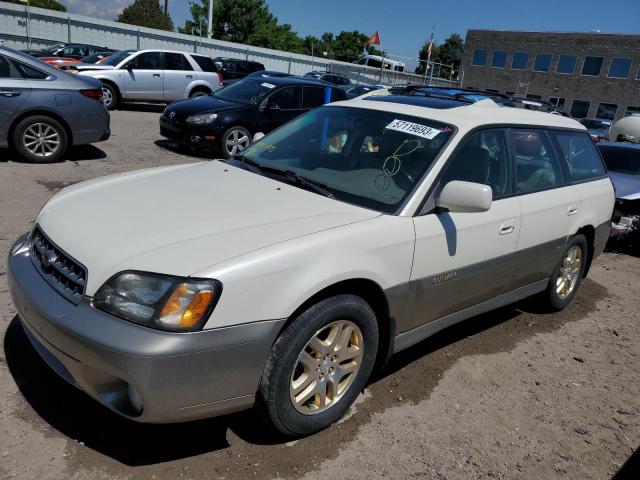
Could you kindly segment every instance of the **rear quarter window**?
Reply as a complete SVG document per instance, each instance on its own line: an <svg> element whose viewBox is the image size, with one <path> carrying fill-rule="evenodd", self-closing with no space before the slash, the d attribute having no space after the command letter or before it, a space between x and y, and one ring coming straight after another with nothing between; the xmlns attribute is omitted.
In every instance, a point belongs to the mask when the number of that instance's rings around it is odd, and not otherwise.
<svg viewBox="0 0 640 480"><path fill-rule="evenodd" d="M579 182L602 178L606 175L605 167L596 146L587 133L579 132L564 132L552 131L551 134L555 139L559 147L559 151L566 166L570 182Z"/></svg>
<svg viewBox="0 0 640 480"><path fill-rule="evenodd" d="M207 57L194 55L192 57L199 66L203 72L208 72L213 73L217 72L217 70L213 59Z"/></svg>

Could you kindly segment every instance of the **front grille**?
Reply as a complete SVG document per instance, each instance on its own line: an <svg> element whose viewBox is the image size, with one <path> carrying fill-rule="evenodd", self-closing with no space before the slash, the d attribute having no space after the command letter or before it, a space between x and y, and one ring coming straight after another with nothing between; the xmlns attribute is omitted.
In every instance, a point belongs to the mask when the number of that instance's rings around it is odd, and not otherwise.
<svg viewBox="0 0 640 480"><path fill-rule="evenodd" d="M50 240L46 236L42 231L39 226L36 226L31 237L31 258L34 264L45 280L56 290L66 298L76 304L80 303L84 294L87 276L86 268L67 254Z"/></svg>

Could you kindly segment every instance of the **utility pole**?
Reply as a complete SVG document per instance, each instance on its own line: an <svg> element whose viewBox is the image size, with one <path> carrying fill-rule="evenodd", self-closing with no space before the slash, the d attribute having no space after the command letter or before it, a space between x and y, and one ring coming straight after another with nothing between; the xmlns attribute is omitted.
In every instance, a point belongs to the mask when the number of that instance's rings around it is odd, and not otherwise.
<svg viewBox="0 0 640 480"><path fill-rule="evenodd" d="M208 17L208 33L207 37L209 38L213 38L213 31L212 27L213 15L213 0L209 0Z"/></svg>

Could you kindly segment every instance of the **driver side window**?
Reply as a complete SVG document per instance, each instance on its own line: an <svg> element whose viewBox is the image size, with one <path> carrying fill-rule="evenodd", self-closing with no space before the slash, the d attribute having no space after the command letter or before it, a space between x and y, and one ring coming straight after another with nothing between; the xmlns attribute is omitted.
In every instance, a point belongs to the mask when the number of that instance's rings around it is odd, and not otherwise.
<svg viewBox="0 0 640 480"><path fill-rule="evenodd" d="M131 62L133 68L139 70L156 70L160 69L160 52L147 52L141 54L134 58Z"/></svg>
<svg viewBox="0 0 640 480"><path fill-rule="evenodd" d="M300 86L292 86L288 87L285 87L272 94L269 98L269 105L273 106L276 105L281 110L299 110L301 107L301 90Z"/></svg>
<svg viewBox="0 0 640 480"><path fill-rule="evenodd" d="M509 154L507 132L503 129L491 129L480 131L472 134L462 142L453 158L446 167L445 173L440 183L442 187L451 181L457 180L483 184L491 187L494 201L495 200L511 195L513 190L513 182L512 165Z"/></svg>

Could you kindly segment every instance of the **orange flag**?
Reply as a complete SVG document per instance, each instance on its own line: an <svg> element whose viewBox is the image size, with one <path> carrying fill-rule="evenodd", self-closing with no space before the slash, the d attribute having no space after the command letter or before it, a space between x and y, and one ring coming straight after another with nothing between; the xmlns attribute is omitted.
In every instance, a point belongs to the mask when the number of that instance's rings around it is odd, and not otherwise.
<svg viewBox="0 0 640 480"><path fill-rule="evenodd" d="M376 30L373 35L369 38L366 44L367 45L380 45L380 37L379 32L380 31Z"/></svg>

